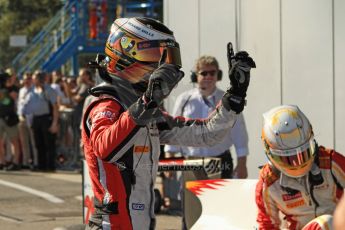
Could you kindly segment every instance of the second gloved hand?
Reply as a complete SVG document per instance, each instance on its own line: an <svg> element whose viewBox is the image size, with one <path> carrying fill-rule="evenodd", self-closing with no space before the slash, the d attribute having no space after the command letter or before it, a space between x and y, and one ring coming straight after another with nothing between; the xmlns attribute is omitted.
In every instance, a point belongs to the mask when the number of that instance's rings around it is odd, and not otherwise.
<svg viewBox="0 0 345 230"><path fill-rule="evenodd" d="M230 83L231 87L226 92L223 97L222 102L223 106L228 110L232 110L238 113L242 112L244 108L245 104L245 100L247 89L249 85L250 79L250 72L251 68L255 68L256 66L254 60L250 57L246 51L240 51L233 57L229 61L229 75Z"/></svg>
<svg viewBox="0 0 345 230"><path fill-rule="evenodd" d="M246 92L249 85L250 79L250 72L251 68L256 68L256 65L254 61L248 54L246 51L241 51L237 53L236 53L235 57L231 59L231 68L229 72L229 77L231 86L230 90L235 94L238 96L244 97L246 96Z"/></svg>
<svg viewBox="0 0 345 230"><path fill-rule="evenodd" d="M164 99L170 94L173 89L184 76L184 72L179 70L177 66L170 64L164 63L157 68L151 75L149 79L148 87L144 95L146 102L150 104L150 106L159 106Z"/></svg>

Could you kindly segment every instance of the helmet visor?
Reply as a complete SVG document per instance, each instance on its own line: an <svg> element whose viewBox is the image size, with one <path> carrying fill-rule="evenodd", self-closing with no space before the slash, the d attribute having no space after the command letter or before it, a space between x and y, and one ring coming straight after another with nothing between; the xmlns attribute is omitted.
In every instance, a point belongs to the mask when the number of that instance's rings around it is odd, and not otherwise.
<svg viewBox="0 0 345 230"><path fill-rule="evenodd" d="M175 41L171 40L151 40L147 41L143 41L138 43L137 46L137 52L134 58L139 61L146 62L159 62L162 56L164 50L167 50L167 55L165 60L165 63L177 65L177 66L181 67L181 61L179 44Z"/></svg>
<svg viewBox="0 0 345 230"><path fill-rule="evenodd" d="M307 162L308 164L313 157L314 157L315 151L315 145L314 140L312 137L308 142L301 146L297 148L286 150L279 150L270 148L270 152L271 152L270 156L273 161L281 167L289 169L297 169L301 167L304 167Z"/></svg>
<svg viewBox="0 0 345 230"><path fill-rule="evenodd" d="M177 65L177 66L181 67L181 60L179 44L176 41L168 39L166 40L144 40L137 38L132 37L125 33L121 31L117 31L110 35L107 41L106 48L106 54L112 59L116 61L122 59L123 64L127 64L129 65L137 61L144 63L142 64L158 63L160 60L165 49L167 50L167 55L165 61L165 63Z"/></svg>

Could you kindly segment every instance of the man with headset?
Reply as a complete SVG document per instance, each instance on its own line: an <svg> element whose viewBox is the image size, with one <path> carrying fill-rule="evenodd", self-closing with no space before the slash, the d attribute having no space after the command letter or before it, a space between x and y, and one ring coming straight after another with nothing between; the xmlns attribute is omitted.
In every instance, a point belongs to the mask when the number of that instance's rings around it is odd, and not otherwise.
<svg viewBox="0 0 345 230"><path fill-rule="evenodd" d="M180 145L166 145L165 148L166 157L170 157L180 153L183 157L191 159L196 158L216 157L220 159L220 164L215 164L211 163L205 166L205 170L208 175L219 173L221 178L247 178L247 174L246 159L249 151L248 146L248 136L242 112L238 117L233 129L229 130L223 141L211 147L195 147ZM194 119L203 118L207 118L214 110L224 94L224 91L216 87L216 82L222 79L222 72L219 68L218 62L214 56L204 55L197 59L194 69L191 75L191 83L197 83L197 87L190 90L178 96L173 111L173 115L186 117ZM181 180L188 180L192 179L186 173L182 173L182 178L174 172L164 172L163 183L164 206L170 211L180 209L180 202L183 198L178 196L183 196L181 184ZM235 148L237 157L237 164L235 170L233 166L233 160L229 149L233 144Z"/></svg>
<svg viewBox="0 0 345 230"><path fill-rule="evenodd" d="M216 82L222 78L222 72L219 68L219 64L215 57L205 55L196 60L195 70L191 75L191 80L193 83L197 83L197 88L192 89L182 94L177 98L173 112L173 115L178 116L182 116L195 119L196 118L207 118L210 113L214 110L224 94L225 92L216 87ZM217 157L221 159L221 178L230 178L234 177L239 178L247 178L246 158L248 154L248 136L243 116L244 115L240 114L235 125L228 133L221 143L211 147L196 147L178 146L166 145L164 150L168 153L176 153L178 152L187 157ZM237 165L233 171L233 161L229 149L233 144L235 148L237 156Z"/></svg>

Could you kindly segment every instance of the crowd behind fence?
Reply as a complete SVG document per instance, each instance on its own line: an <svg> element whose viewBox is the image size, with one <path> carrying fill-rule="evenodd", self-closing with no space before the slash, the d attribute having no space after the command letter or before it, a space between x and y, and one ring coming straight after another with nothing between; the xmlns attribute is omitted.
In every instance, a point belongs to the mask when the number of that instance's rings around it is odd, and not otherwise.
<svg viewBox="0 0 345 230"><path fill-rule="evenodd" d="M54 71L51 73L45 73L41 71L29 72L24 73L23 76L17 76L15 70L11 69L7 69L4 81L3 90L8 97L15 103L15 112L18 118L18 122L10 127L12 132L6 132L0 135L0 139L4 139L3 143L0 142L0 162L0 170L19 170L24 169L48 171L54 171L55 169L66 170L77 170L81 169L81 164L82 152L80 146L80 125L83 105L88 93L88 89L94 86L93 73L88 69L83 67L80 71L78 76L65 76L59 71ZM53 109L56 105L58 112L58 119L56 132L52 131L52 127L44 127L43 125L45 116L40 114L40 108L45 109L33 99L35 94L42 95L45 101L49 97L49 115L53 116ZM42 145L48 145L42 138L37 138L36 131L35 118L39 118L38 124L52 132L54 140L54 144L46 147L43 151L54 151L47 156L51 159L42 158ZM42 159L55 162L53 166L42 167ZM37 94L41 88L42 92ZM30 108L35 110L30 112Z"/></svg>

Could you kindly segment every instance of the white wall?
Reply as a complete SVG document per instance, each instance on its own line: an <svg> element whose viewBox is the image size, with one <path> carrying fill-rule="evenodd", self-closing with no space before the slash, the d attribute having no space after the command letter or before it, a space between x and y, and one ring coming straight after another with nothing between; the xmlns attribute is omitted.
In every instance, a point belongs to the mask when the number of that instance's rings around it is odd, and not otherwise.
<svg viewBox="0 0 345 230"><path fill-rule="evenodd" d="M345 98L345 65L344 61L345 49L345 14L344 16L345 8L345 1L341 0L335 0L334 3L334 64L334 86L333 93L334 91L335 117L335 125L334 129L335 137L335 144L336 150L341 151L344 155L345 151L345 134L344 136L345 128L345 110L344 106Z"/></svg>
<svg viewBox="0 0 345 230"><path fill-rule="evenodd" d="M267 1L241 1L240 22L240 49L247 50L255 60L257 68L252 71L251 76L252 76L247 98L247 105L244 111L249 137L249 145L250 153L247 164L250 178L257 178L258 172L258 166L266 163L266 158L263 150L263 146L261 140L261 132L262 114L271 108L281 103L281 83L280 42L279 1L273 0Z"/></svg>
<svg viewBox="0 0 345 230"><path fill-rule="evenodd" d="M194 86L190 84L189 73L193 66L195 61L200 55L207 54L217 57L225 75L222 81L218 85L223 89L227 88L229 84L227 77L226 45L228 41L232 41L235 47L249 52L256 62L257 68L252 70L252 77L247 98L248 102L244 112L249 134L250 155L248 159L249 177L256 178L258 174L258 166L266 162L260 138L261 132L262 113L279 104L297 104L308 117L313 125L316 138L320 144L345 153L345 109L344 105L345 95L345 69L342 56L345 52L345 2L341 0L267 0L263 1L247 0L164 0L164 21L167 26L174 31L176 39L181 44L181 49L183 66L186 76L167 102L167 107L171 111L176 95Z"/></svg>

